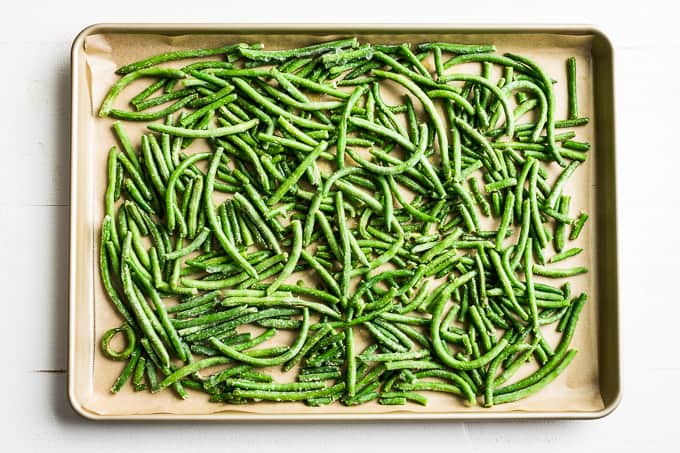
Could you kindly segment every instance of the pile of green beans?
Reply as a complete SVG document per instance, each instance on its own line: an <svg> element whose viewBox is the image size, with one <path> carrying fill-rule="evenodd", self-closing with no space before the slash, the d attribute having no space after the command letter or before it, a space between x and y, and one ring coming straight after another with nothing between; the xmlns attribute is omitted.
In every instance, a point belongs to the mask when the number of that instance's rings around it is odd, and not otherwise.
<svg viewBox="0 0 680 453"><path fill-rule="evenodd" d="M171 389L181 398L188 398L187 389L208 393L211 402L246 405L257 401L301 401L312 407L338 402L350 406L375 401L383 405L427 404L424 392L446 392L470 405L490 406L526 398L549 384L566 368L577 352L570 346L587 294L572 294L570 278L588 271L584 266L554 267L555 262L574 259L584 249L575 245L588 217L585 211L575 215L566 182L587 158L589 148L571 129L589 122L578 114L575 59L567 59L568 118L558 120L555 91L560 88L535 62L516 54L496 55L494 46L439 43L375 45L348 38L294 49L268 50L257 44L234 44L219 48L170 52L124 66L102 104L99 117L148 122L146 131L133 144L122 121L112 122L118 144L109 150L104 214L99 245L99 267L104 289L124 322L104 334L100 344L107 358L126 362L111 391L116 393L129 383L134 391ZM549 327L562 334L554 346L543 335ZM132 97L127 108L118 108L122 92ZM111 340L121 332L124 348L114 347ZM479 64L479 73L469 73L470 63Z"/></svg>

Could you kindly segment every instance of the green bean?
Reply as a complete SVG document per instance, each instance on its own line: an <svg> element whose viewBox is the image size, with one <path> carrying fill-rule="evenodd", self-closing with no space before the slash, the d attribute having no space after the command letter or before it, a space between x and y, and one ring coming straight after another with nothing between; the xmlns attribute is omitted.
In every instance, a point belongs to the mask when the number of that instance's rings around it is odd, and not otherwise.
<svg viewBox="0 0 680 453"><path fill-rule="evenodd" d="M418 162L422 160L427 144L428 130L426 124L421 124L419 131L420 141L416 149L412 149L413 153L408 159L396 165L387 167L374 164L362 158L359 154L348 148L347 151L354 160L369 171L381 175L394 175L402 173L411 168ZM362 119L353 117L349 120L354 124L364 124ZM414 146L410 143L400 138L404 143L408 143L409 147ZM375 150L371 151L377 155L383 154Z"/></svg>
<svg viewBox="0 0 680 453"><path fill-rule="evenodd" d="M438 382L422 381L417 381L411 384L407 383L401 383L397 385L397 388L402 391L431 391L451 393L458 395L464 395L461 389L455 385Z"/></svg>
<svg viewBox="0 0 680 453"><path fill-rule="evenodd" d="M350 284L350 279L352 267L351 248L349 234L346 223L345 207L342 192L338 191L335 198L336 210L336 219L338 223L338 228L342 243L341 260L342 258L342 273L340 285L341 293L341 301L345 307L349 298Z"/></svg>
<svg viewBox="0 0 680 453"><path fill-rule="evenodd" d="M431 42L417 45L418 50L423 50L438 49L446 52L458 54L474 54L490 52L493 52L497 49L492 45L480 45L458 44L443 42Z"/></svg>
<svg viewBox="0 0 680 453"><path fill-rule="evenodd" d="M578 247L575 247L556 254L552 256L549 260L550 263L553 263L561 261L574 256L577 255L583 251L583 249Z"/></svg>
<svg viewBox="0 0 680 453"><path fill-rule="evenodd" d="M229 378L240 375L245 372L249 371L252 367L248 365L237 365L232 367L216 373L209 376L203 385L209 389L215 387Z"/></svg>
<svg viewBox="0 0 680 453"><path fill-rule="evenodd" d="M152 325L143 308L143 303L139 300L134 288L129 267L129 258L131 251L132 234L128 233L124 241L122 248L121 271L121 278L123 282L124 291L136 320L139 327L146 338L148 338L154 350L158 355L161 361L164 366L169 366L169 356L166 349Z"/></svg>
<svg viewBox="0 0 680 453"><path fill-rule="evenodd" d="M565 224L571 224L572 222L570 218L566 215L562 214L558 211L554 209L545 207L542 207L540 210L545 214L551 217L556 220L560 223Z"/></svg>
<svg viewBox="0 0 680 453"><path fill-rule="evenodd" d="M237 388L233 392L234 396L242 398L252 398L260 400L285 401L299 401L324 397L338 393L345 389L345 383L341 382L331 387L326 387L322 389L301 391L278 391L256 390L249 390Z"/></svg>
<svg viewBox="0 0 680 453"><path fill-rule="evenodd" d="M590 144L586 142L580 142L572 140L567 140L562 143L562 147L567 150L584 151L589 151L590 149Z"/></svg>
<svg viewBox="0 0 680 453"><path fill-rule="evenodd" d="M382 394L379 396L381 396L379 400L379 404L384 405L403 405L407 402L405 397L393 397L387 398L382 396Z"/></svg>
<svg viewBox="0 0 680 453"><path fill-rule="evenodd" d="M126 153L130 163L134 166L135 169L139 169L141 168L136 152L123 128L122 123L116 121L113 125L114 131L120 142L122 147ZM129 165L125 167L130 167Z"/></svg>
<svg viewBox="0 0 680 453"><path fill-rule="evenodd" d="M545 277L556 278L564 278L573 276L588 272L587 267L583 266L579 266L571 268L565 269L546 268L546 267L538 265L534 265L533 271L536 275L540 275Z"/></svg>
<svg viewBox="0 0 680 453"><path fill-rule="evenodd" d="M371 334L375 340L383 346L383 347L393 351L405 351L406 349L399 341L390 334L387 333L381 329L376 325L364 319L368 317L362 317L362 322L366 328ZM359 324L358 320L355 324Z"/></svg>
<svg viewBox="0 0 680 453"><path fill-rule="evenodd" d="M362 356L361 360L365 362L389 362L411 360L424 358L429 357L430 353L428 350L421 350L417 351L413 351L401 353L390 353L370 354Z"/></svg>
<svg viewBox="0 0 680 453"><path fill-rule="evenodd" d="M547 363L540 369L534 373L516 382L505 387L494 390L494 396L512 393L519 390L529 387L541 381L544 377L552 372L560 364L567 354L571 353L568 349L581 311L586 300L585 294L581 294L573 303L573 308L570 314L568 322L562 338L553 355Z"/></svg>
<svg viewBox="0 0 680 453"><path fill-rule="evenodd" d="M246 44L233 44L231 45L209 49L183 50L170 52L161 54L120 67L115 73L122 75L167 62L182 59L204 57L231 53Z"/></svg>
<svg viewBox="0 0 680 453"><path fill-rule="evenodd" d="M469 186L472 192L473 197L479 206L484 216L491 216L491 209L490 205L487 200L484 196L480 191L477 185L477 180L474 178L469 178L468 181Z"/></svg>
<svg viewBox="0 0 680 453"><path fill-rule="evenodd" d="M279 201L291 188L297 182L308 167L317 159L319 155L327 149L327 142L322 142L312 150L301 162L291 174L279 187L273 195L269 198L267 203L271 206Z"/></svg>
<svg viewBox="0 0 680 453"><path fill-rule="evenodd" d="M165 103L179 98L183 98L194 93L194 89L190 88L184 88L186 89L177 90L134 104L135 110L139 111L148 109L152 107L160 105Z"/></svg>
<svg viewBox="0 0 680 453"><path fill-rule="evenodd" d="M231 93L234 89L233 85L227 84L216 91L211 90L203 87L197 87L196 91L204 95L203 97L196 99L188 105L191 108L198 108L200 109L222 98ZM204 110L200 111L200 115L197 115L189 121L185 121L186 124L192 124L200 117L204 116L207 112ZM186 119L187 114L184 118L180 118L180 121ZM189 71L190 75L193 72ZM221 80L221 79L214 78L214 79ZM249 118L245 118L246 121ZM218 108L222 105L220 104Z"/></svg>
<svg viewBox="0 0 680 453"><path fill-rule="evenodd" d="M283 371L288 371L291 369L303 359L312 351L314 347L318 345L321 340L329 334L333 330L329 324L324 323L320 329L315 334L308 338L298 353L285 363L283 367L282 366Z"/></svg>
<svg viewBox="0 0 680 453"><path fill-rule="evenodd" d="M291 221L291 226L294 235L292 248L287 262L284 268L277 278L269 285L266 291L267 296L271 296L292 273L297 265L302 249L302 231L301 224L298 220Z"/></svg>
<svg viewBox="0 0 680 453"><path fill-rule="evenodd" d="M355 48L359 43L356 38L350 38L326 42L296 49L273 51L268 50L252 49L244 46L238 48L240 55L251 60L261 60L266 62L273 61L284 61L293 58L298 58L319 55L331 51L335 51L349 47Z"/></svg>
<svg viewBox="0 0 680 453"><path fill-rule="evenodd" d="M563 187L567 180L573 173L576 169L580 163L575 161L570 163L562 172L556 180L554 184L550 193L544 202L544 206L552 208L555 208L556 203Z"/></svg>
<svg viewBox="0 0 680 453"><path fill-rule="evenodd" d="M269 247L278 254L281 253L281 248L274 234L264 221L257 211L245 197L239 193L234 193L234 199L238 204L240 208L253 222L256 227L263 235Z"/></svg>
<svg viewBox="0 0 680 453"><path fill-rule="evenodd" d="M240 133L248 130L258 125L259 121L260 120L255 119L232 126L208 129L205 130L189 129L182 127L163 125L165 124L151 124L147 126L150 130L158 132L166 133L173 136L191 138L206 138L221 137Z"/></svg>
<svg viewBox="0 0 680 453"><path fill-rule="evenodd" d="M303 323L298 337L287 352L272 358L255 358L250 355L239 352L233 348L225 345L215 338L210 338L210 343L227 356L245 363L256 366L271 366L281 364L291 359L299 352L307 338L307 333L309 329L309 312L305 307L303 310Z"/></svg>
<svg viewBox="0 0 680 453"><path fill-rule="evenodd" d="M279 262L265 271L257 278L250 277L238 284L237 288L241 289L248 288L255 283L269 278L278 273L284 268L284 264L280 263ZM283 257L283 254L279 255Z"/></svg>
<svg viewBox="0 0 680 453"><path fill-rule="evenodd" d="M536 235L536 243L541 249L545 248L548 241L544 225L540 216L537 196L538 164L532 166L530 173L529 190L529 199L530 203L532 224Z"/></svg>
<svg viewBox="0 0 680 453"><path fill-rule="evenodd" d="M348 118L348 121L353 125L390 139L397 143L406 149L413 152L416 150L416 145L410 142L407 137L397 131L385 126L365 120L362 118L353 116Z"/></svg>
<svg viewBox="0 0 680 453"><path fill-rule="evenodd" d="M492 346L490 337L486 327L483 323L480 313L477 306L473 305L469 307L469 312L472 323L476 328L480 335L482 345L483 345L485 350L490 350Z"/></svg>
<svg viewBox="0 0 680 453"><path fill-rule="evenodd" d="M472 229L475 231L480 230L479 221L474 205L473 199L467 191L462 184L457 182L453 184L453 188L457 195L461 198L463 205L471 216L472 222Z"/></svg>
<svg viewBox="0 0 680 453"><path fill-rule="evenodd" d="M525 80L519 80L507 84L501 90L504 94L508 94L514 90L525 90L532 91L537 97L540 110L539 118L535 126L531 139L537 142L547 120L548 111L548 102L541 88L529 81ZM516 115L520 116L524 113L518 107L518 111L514 112L513 119ZM495 128L495 122L490 125ZM524 108L529 108L529 105L525 105Z"/></svg>
<svg viewBox="0 0 680 453"><path fill-rule="evenodd" d="M574 120L579 118L579 114L577 94L576 69L576 57L571 57L567 59L567 75L568 97L568 120Z"/></svg>
<svg viewBox="0 0 680 453"><path fill-rule="evenodd" d="M442 80L442 82L447 83L451 81L462 81L474 83L480 85L489 90L498 98L505 113L506 135L510 137L514 136L514 118L509 104L503 92L494 84L482 77L468 74L453 74L445 76Z"/></svg>
<svg viewBox="0 0 680 453"><path fill-rule="evenodd" d="M524 263L526 286L526 293L529 303L533 327L538 329L538 312L533 280L533 273L534 266L532 256L533 250L531 237L528 240L528 244L524 252Z"/></svg>
<svg viewBox="0 0 680 453"><path fill-rule="evenodd" d="M335 319L339 319L341 318L340 314L331 308L323 304L306 300L294 298L281 298L271 297L267 298L259 296L258 297L238 298L226 298L220 303L224 306L231 306L246 303L252 306L264 307L265 306L283 306L288 307L292 306L299 307L305 307Z"/></svg>
<svg viewBox="0 0 680 453"><path fill-rule="evenodd" d="M347 362L346 367L346 385L348 398L354 397L356 393L356 380L357 376L356 359L354 348L354 335L351 327L348 327L345 337L345 342Z"/></svg>
<svg viewBox="0 0 680 453"><path fill-rule="evenodd" d="M494 401L494 397L493 390L496 382L495 377L496 371L499 367L502 361L513 354L527 350L532 351L532 346L525 344L519 344L515 345L509 346L499 356L495 358L489 366L489 368L486 379L486 385L484 395L485 407L492 407L494 403L499 401Z"/></svg>
<svg viewBox="0 0 680 453"><path fill-rule="evenodd" d="M505 294L509 299L515 312L524 320L528 320L528 315L518 303L509 278L501 262L499 254L494 249L489 251L492 262L503 287Z"/></svg>
<svg viewBox="0 0 680 453"><path fill-rule="evenodd" d="M150 121L166 117L184 107L196 99L197 95L195 94L191 94L184 97L178 101L163 109L152 112L145 113L139 112L130 112L117 109L110 109L106 114L102 115L100 110L100 116L109 116L114 118L132 121Z"/></svg>
<svg viewBox="0 0 680 453"><path fill-rule="evenodd" d="M337 296L341 297L342 293L336 281L328 272L325 268L323 268L315 258L303 249L301 252L301 256L319 275L322 280L329 288Z"/></svg>
<svg viewBox="0 0 680 453"><path fill-rule="evenodd" d="M485 185L485 192L492 192L501 190L512 187L518 184L516 178L507 178Z"/></svg>
<svg viewBox="0 0 680 453"><path fill-rule="evenodd" d="M281 75L291 82L299 85L305 88L340 99L347 99L352 95L349 93L335 89L330 85L316 82L308 78L303 77L299 75L295 75L290 73L286 73Z"/></svg>
<svg viewBox="0 0 680 453"><path fill-rule="evenodd" d="M415 347L415 343L411 339L408 334L403 332L403 330L396 326L392 324L381 319L374 319L373 323L384 330L392 335L406 348L410 350Z"/></svg>
<svg viewBox="0 0 680 453"><path fill-rule="evenodd" d="M451 168L449 162L448 146L447 135L440 117L431 99L412 81L403 75L377 70L371 71L377 76L395 81L406 88L416 96L429 116L434 125L438 140L444 178L447 182L451 177Z"/></svg>
<svg viewBox="0 0 680 453"><path fill-rule="evenodd" d="M115 218L115 182L117 178L118 169L117 164L117 151L115 147L113 147L109 150L107 165L107 173L108 181L105 196L105 214L112 219ZM120 247L120 242L115 224L113 223L109 225L109 231L111 239L116 246Z"/></svg>
<svg viewBox="0 0 680 453"><path fill-rule="evenodd" d="M146 221L140 209L136 203L128 201L126 201L122 204L127 216L128 226L130 222L134 222L138 230L142 236L148 236L150 233L150 231Z"/></svg>
<svg viewBox="0 0 680 453"><path fill-rule="evenodd" d="M305 144L313 147L319 144L317 140L308 134L302 131L283 117L278 117L277 122L284 130L290 134L297 140ZM308 149L303 149L304 152ZM327 136L324 138L328 138Z"/></svg>
<svg viewBox="0 0 680 453"><path fill-rule="evenodd" d="M578 218L574 221L569 237L570 240L573 241L577 240L579 236L581 231L585 224L588 218L588 214L581 212Z"/></svg>
<svg viewBox="0 0 680 453"><path fill-rule="evenodd" d="M109 297L118 311L129 325L134 326L136 325L134 319L129 312L119 295L112 282L109 267L109 255L105 246L105 244L109 241L112 224L112 218L107 215L103 221L99 253L99 261L101 278L105 289Z"/></svg>
<svg viewBox="0 0 680 453"><path fill-rule="evenodd" d="M184 299L181 303L167 308L166 311L169 313L175 313L187 311L205 305L210 304L217 299L221 292L217 291L214 291L186 299Z"/></svg>
<svg viewBox="0 0 680 453"><path fill-rule="evenodd" d="M226 385L235 387L239 389L259 390L272 392L279 391L300 391L320 389L326 387L322 382L314 381L303 382L283 383L263 383L253 382L245 379L229 378L224 381Z"/></svg>
<svg viewBox="0 0 680 453"><path fill-rule="evenodd" d="M259 313L254 307L238 307L233 310L229 310L221 317L230 319L211 322L206 324L199 320L200 324L180 329L178 332L186 342L193 343L203 341L215 336L220 336L233 333L233 329L242 324L271 316L277 316L279 312L274 312L265 310Z"/></svg>
<svg viewBox="0 0 680 453"><path fill-rule="evenodd" d="M513 192L508 192L505 200L505 204L501 221L496 237L495 246L496 250L500 251L504 247L502 247L504 239L505 239L508 227L512 221L512 215L514 207L514 196Z"/></svg>
<svg viewBox="0 0 680 453"><path fill-rule="evenodd" d="M559 376L564 369L570 364L577 352L578 351L574 349L567 352L560 363L548 373L535 383L516 391L502 394L494 397L495 403L505 403L515 401L519 399L524 398L532 394L537 392L546 386Z"/></svg>
<svg viewBox="0 0 680 453"><path fill-rule="evenodd" d="M180 120L179 123L182 127L186 127L192 124L208 113L215 110L224 105L232 102L238 97L234 94L228 94L233 90L233 86L229 86L224 88L216 93L223 94L223 96L203 106Z"/></svg>
<svg viewBox="0 0 680 453"><path fill-rule="evenodd" d="M342 107L342 103L338 101L325 101L327 102L311 101L307 100L303 102L299 101L295 98L288 95L268 84L260 82L259 78L256 82L262 89L277 100L291 107L291 108L303 111L314 111L318 114L323 110L333 110ZM295 86L283 76L279 78L286 80L291 86ZM321 118L325 118L322 114Z"/></svg>
<svg viewBox="0 0 680 453"><path fill-rule="evenodd" d="M457 117L454 120L456 127L466 134L465 135L479 144L483 148L487 158L489 158L492 163L494 169L500 168L501 164L495 152L485 137L469 124L462 119Z"/></svg>
<svg viewBox="0 0 680 453"><path fill-rule="evenodd" d="M252 278L258 278L257 272L244 257L239 254L235 247L227 238L219 225L215 211L215 207L212 200L212 195L214 184L214 179L218 164L222 155L222 149L220 148L214 153L206 179L204 195L205 203L205 211L213 233L227 254L247 272Z"/></svg>
<svg viewBox="0 0 680 453"><path fill-rule="evenodd" d="M198 249L208 237L211 233L210 229L204 227L199 234L191 243L186 246L172 252L167 253L164 255L165 259L170 260L176 259L185 256Z"/></svg>
<svg viewBox="0 0 680 453"><path fill-rule="evenodd" d="M385 369L389 371L396 370L410 370L437 369L442 367L439 363L429 360L393 360L385 363ZM399 354L398 352L393 354Z"/></svg>
<svg viewBox="0 0 680 453"><path fill-rule="evenodd" d="M149 315L149 318L156 327L164 341L172 346L179 358L183 361L187 360L186 352L177 332L172 325L167 312L157 292L150 282L143 281L142 284L147 294L151 297L153 305L155 309L155 314ZM139 299L143 300L144 296L140 294ZM160 321L155 321L156 315ZM146 310L147 306L145 303L143 306Z"/></svg>
<svg viewBox="0 0 680 453"><path fill-rule="evenodd" d="M138 346L133 351L129 358L127 363L114 383L110 389L111 393L115 394L119 392L128 380L133 373L136 368L140 358L141 350Z"/></svg>
<svg viewBox="0 0 680 453"><path fill-rule="evenodd" d="M167 225L169 230L172 231L175 229L175 218L176 194L174 188L175 185L184 172L198 161L207 159L211 157L210 153L197 153L186 159L180 163L170 176L167 187L165 201L166 205Z"/></svg>
<svg viewBox="0 0 680 453"><path fill-rule="evenodd" d="M171 324L177 329L184 329L191 327L202 326L219 322L235 319L243 314L243 307L238 306L233 309L216 313L212 313L205 315L189 319L179 319L175 318Z"/></svg>
<svg viewBox="0 0 680 453"><path fill-rule="evenodd" d="M461 361L453 358L448 351L446 351L442 344L440 334L440 329L442 320L443 306L443 299L440 299L435 305L432 318L431 329L430 328L434 350L440 360L450 367L457 370L469 370L478 368L486 365L502 351L508 343L505 339L500 340L496 345L482 356L477 359L469 361Z"/></svg>
<svg viewBox="0 0 680 453"><path fill-rule="evenodd" d="M554 99L552 87L552 81L538 65L529 59L519 55L507 53L506 56L527 66L537 77L543 86L544 93L547 101L547 111L546 126L548 145L548 149L554 158L560 165L564 166L564 161L559 152L556 146L554 136L555 123L554 118Z"/></svg>
<svg viewBox="0 0 680 453"><path fill-rule="evenodd" d="M141 91L130 100L130 104L134 106L145 100L152 94L164 87L168 81L168 80L164 79L160 79ZM175 79L170 79L171 80Z"/></svg>
<svg viewBox="0 0 680 453"><path fill-rule="evenodd" d="M131 356L136 349L136 336L132 327L126 323L121 326L116 328L113 328L104 333L101 340L101 344L102 352L109 358L113 360L125 360L131 357ZM125 333L127 344L123 350L119 351L113 350L109 344L112 337L121 332Z"/></svg>
<svg viewBox="0 0 680 453"><path fill-rule="evenodd" d="M181 379L202 369L214 366L228 363L229 359L225 357L212 357L186 365L166 377L163 381L159 383L158 390L161 390L181 380Z"/></svg>
<svg viewBox="0 0 680 453"><path fill-rule="evenodd" d="M339 300L338 298L326 292L317 289L305 287L300 285L287 285L283 284L278 287L279 291L289 291L294 294L300 294L309 296L317 298L324 301L332 304L336 304ZM257 285L257 284L252 287L258 289L266 289L267 285Z"/></svg>

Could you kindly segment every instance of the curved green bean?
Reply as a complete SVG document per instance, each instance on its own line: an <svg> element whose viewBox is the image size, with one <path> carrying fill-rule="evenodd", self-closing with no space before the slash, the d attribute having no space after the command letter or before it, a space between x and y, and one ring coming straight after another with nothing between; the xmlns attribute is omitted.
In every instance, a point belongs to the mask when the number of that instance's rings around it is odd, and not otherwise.
<svg viewBox="0 0 680 453"><path fill-rule="evenodd" d="M297 355L305 343L309 329L310 322L308 308L303 308L303 322L298 337L290 347L288 351L278 356L270 358L257 358L245 353L242 353L231 347L224 344L214 337L209 338L210 343L226 356L244 363L259 367L279 365L291 359Z"/></svg>
<svg viewBox="0 0 680 453"><path fill-rule="evenodd" d="M101 348L103 353L109 358L113 360L126 360L132 355L136 348L136 336L132 327L127 324L123 324L122 326L111 329L104 333L101 340ZM109 343L114 336L119 333L125 333L127 344L123 350L119 351L113 350Z"/></svg>

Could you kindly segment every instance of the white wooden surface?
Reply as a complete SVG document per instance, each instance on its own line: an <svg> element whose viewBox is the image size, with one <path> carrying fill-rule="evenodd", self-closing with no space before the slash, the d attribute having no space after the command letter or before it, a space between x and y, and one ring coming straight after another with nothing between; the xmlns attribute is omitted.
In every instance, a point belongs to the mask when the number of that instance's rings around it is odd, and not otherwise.
<svg viewBox="0 0 680 453"><path fill-rule="evenodd" d="M2 291L0 398L0 436L3 451L159 451L205 451L209 449L244 451L479 451L574 451L574 447L622 451L678 451L675 440L680 428L680 370L678 348L680 297L677 287L680 252L680 211L678 130L678 87L680 39L674 3L650 0L621 5L575 0L566 2L477 0L465 2L444 1L390 2L388 8L366 1L323 2L319 0L236 2L223 0L143 2L138 0L41 2L25 0L3 4L0 16L1 95L0 124L0 280ZM69 95L69 52L72 39L86 24L115 21L234 22L341 22L588 23L597 25L611 37L616 49L619 231L624 393L622 405L610 416L599 421L565 422L292 425L238 424L112 424L88 422L73 414L66 399L68 169Z"/></svg>

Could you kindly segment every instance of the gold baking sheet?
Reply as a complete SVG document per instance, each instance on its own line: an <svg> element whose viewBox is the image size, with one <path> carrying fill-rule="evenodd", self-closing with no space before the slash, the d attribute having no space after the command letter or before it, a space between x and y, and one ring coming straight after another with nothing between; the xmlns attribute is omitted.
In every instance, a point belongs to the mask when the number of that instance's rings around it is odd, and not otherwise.
<svg viewBox="0 0 680 453"><path fill-rule="evenodd" d="M601 236L611 233L598 227L609 220L602 213L611 212L612 208L601 209L599 191L615 189L600 185L601 159L613 158L613 146L600 150L598 135L605 125L596 110L598 56L594 50L602 38L596 31L584 29L498 29L484 28L463 30L435 28L329 27L325 30L300 27L230 26L143 26L103 25L85 30L75 42L73 52L73 100L71 270L71 329L69 390L72 403L80 413L90 418L269 419L281 420L300 419L328 420L343 419L503 418L530 417L595 417L603 415L614 407L618 398L618 372L603 371L604 353L618 355L618 338L604 351L601 331L603 324L618 331L615 296L602 291L601 279L616 278L616 269L608 269L609 257L602 257ZM566 118L566 57L577 57L580 114L594 119L587 126L576 129L578 139L593 144L588 161L579 167L566 188L572 199L572 216L578 208L587 211L591 216L576 245L584 248L584 253L569 261L569 265L586 264L592 271L572 280L574 294L585 290L589 296L571 346L580 350L565 372L546 389L524 400L487 409L463 404L458 397L427 391L428 405L382 406L374 402L349 408L338 404L315 408L299 403L260 403L244 405L210 404L205 394L189 391L190 398L182 402L171 390L152 395L147 392L134 393L129 385L115 396L108 390L124 364L108 360L101 353L97 343L102 333L120 322L100 283L97 262L99 227L103 212L107 151L116 141L111 131L112 120L95 116L110 85L118 78L113 71L121 65L156 54L173 50L217 46L240 42L263 42L267 49L296 47L355 34L361 42L390 43L436 41L495 44L499 53L512 51L534 59L556 80L556 118ZM144 125L125 121L125 128L136 146ZM549 326L543 330L553 345L559 338ZM116 104L123 107L126 93L139 91L132 85ZM274 339L274 344L286 344L290 339L283 335ZM553 178L560 170L554 165L549 171Z"/></svg>

